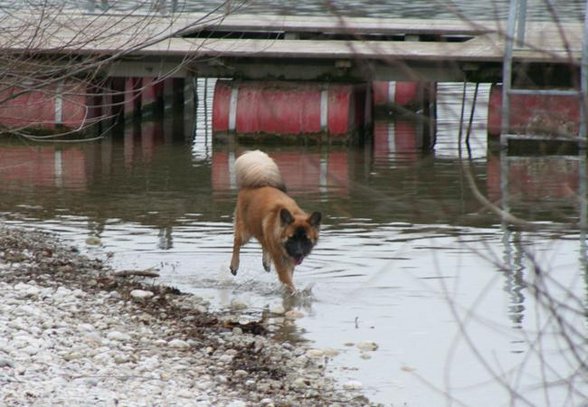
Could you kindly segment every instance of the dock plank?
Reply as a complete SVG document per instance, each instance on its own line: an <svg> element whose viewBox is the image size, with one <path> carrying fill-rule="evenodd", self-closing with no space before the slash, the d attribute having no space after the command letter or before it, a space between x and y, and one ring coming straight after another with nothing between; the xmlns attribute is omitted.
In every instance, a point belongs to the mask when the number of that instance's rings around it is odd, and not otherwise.
<svg viewBox="0 0 588 407"><path fill-rule="evenodd" d="M282 61L303 61L310 65L313 61L346 60L389 63L416 62L428 63L432 68L437 64L460 63L502 63L504 48L504 21L423 20L405 19L341 18L334 16L316 17L232 15L228 17L196 13L165 16L134 14L124 16L107 14L91 15L76 13L62 13L50 16L16 14L0 16L0 50L6 53L24 52L46 56L67 54L82 56L103 56L118 60L137 61L158 58L169 66L187 59L198 61L213 58L236 58L242 63L249 60L264 61L277 65ZM581 49L582 25L574 23L529 22L527 26L525 47L514 52L515 61L577 63ZM278 39L261 39L247 38L247 32L278 33L346 33L348 40L315 37L296 39L282 36ZM377 35L435 35L443 40L437 41L393 41L388 38L377 39ZM198 38L199 33L205 36L211 32L222 33L213 38ZM461 41L442 41L452 36L465 36ZM229 38L223 38L223 33L243 33Z"/></svg>

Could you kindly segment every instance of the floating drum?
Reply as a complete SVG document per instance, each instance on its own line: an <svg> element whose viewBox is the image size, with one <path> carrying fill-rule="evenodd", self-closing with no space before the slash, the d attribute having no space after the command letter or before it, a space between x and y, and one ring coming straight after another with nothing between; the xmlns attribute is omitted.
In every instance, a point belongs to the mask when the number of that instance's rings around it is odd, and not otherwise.
<svg viewBox="0 0 588 407"><path fill-rule="evenodd" d="M436 83L432 82L416 82L398 81L394 82L384 81L373 81L372 86L373 102L376 109L388 109L401 107L410 111L417 111L426 109L430 102L434 102L436 98Z"/></svg>
<svg viewBox="0 0 588 407"><path fill-rule="evenodd" d="M24 128L47 129L64 128L74 130L81 129L90 123L95 116L95 103L92 93L88 91L88 84L73 80L69 81L61 81L38 89L34 83L8 88L0 92L0 96L4 101L0 106L0 126L10 129Z"/></svg>
<svg viewBox="0 0 588 407"><path fill-rule="evenodd" d="M212 122L215 139L225 140L229 134L235 134L239 137L252 138L256 140L267 140L270 135L280 140L287 136L291 136L295 139L307 136L328 136L328 142L349 142L363 126L365 103L365 86L352 84L315 83L307 82L282 82L240 81L218 80L215 87Z"/></svg>
<svg viewBox="0 0 588 407"><path fill-rule="evenodd" d="M536 94L532 95L512 94L510 98L510 119L509 132L516 134L545 135L578 135L580 105L578 97L573 95L544 95ZM499 137L501 132L502 108L502 85L493 84L490 91L487 130L490 137Z"/></svg>

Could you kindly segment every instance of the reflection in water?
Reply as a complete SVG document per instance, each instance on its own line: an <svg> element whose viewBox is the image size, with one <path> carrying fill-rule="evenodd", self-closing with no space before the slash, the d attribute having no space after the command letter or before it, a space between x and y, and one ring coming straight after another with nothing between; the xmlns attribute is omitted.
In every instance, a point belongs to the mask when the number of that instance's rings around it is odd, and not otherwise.
<svg viewBox="0 0 588 407"><path fill-rule="evenodd" d="M524 275L525 265L524 261L525 257L522 245L522 237L520 232L515 232L512 237L512 242L508 241L511 233L505 231L503 241L505 245L504 252L504 262L505 266L504 270L505 278L504 290L510 295L509 315L514 328L521 328L524 317L525 304L524 288L526 287ZM513 254L512 246L514 246L515 253Z"/></svg>
<svg viewBox="0 0 588 407"><path fill-rule="evenodd" d="M211 145L207 128L206 99L200 101L197 112L199 119L194 141L190 116L179 126L168 121L144 122L96 143L75 145L27 144L3 141L0 145L0 214L6 223L55 231L82 247L88 236L99 238L103 246L86 248L91 255L113 252L112 264L123 269L158 267L163 281L202 295L219 308L228 307L235 297L249 304L248 312L259 313L276 306L300 309L306 316L294 322L275 323L276 336L314 341L312 346L336 348L342 353L330 363L340 378L362 380L370 397L389 404L426 406L454 402L477 406L509 403L514 394L496 383L498 377L535 405L545 405L542 384L563 378L578 381L574 353L555 334L560 320L574 327L573 343L583 350L586 288L582 282L586 273L584 230L578 228L535 230L506 228L477 201L463 180L462 166L455 152L456 116L440 116L436 151L426 154L420 153L418 125L405 121L382 123L371 147L364 149L336 147L265 147L281 168L289 188L303 207L320 209L327 215L318 247L296 274L301 287L314 286L304 302L288 303L284 298L274 276L261 270L259 246L252 244L243 249L242 272L237 280L228 273L235 191L231 162L243 149ZM556 222L585 223L585 162L569 157L510 157L501 168L500 157L486 154L484 130L473 134L479 147L471 164L481 192L494 202L505 201L512 212L528 220L552 225ZM553 386L547 390L552 405L572 405L583 394L577 387ZM558 318L554 318L538 288L558 299ZM348 344L376 340L379 350L367 354ZM538 286L537 263L541 264L547 275ZM439 105L439 112L450 111L454 98ZM535 374L548 364L550 369L541 378ZM537 335L538 327L550 334Z"/></svg>

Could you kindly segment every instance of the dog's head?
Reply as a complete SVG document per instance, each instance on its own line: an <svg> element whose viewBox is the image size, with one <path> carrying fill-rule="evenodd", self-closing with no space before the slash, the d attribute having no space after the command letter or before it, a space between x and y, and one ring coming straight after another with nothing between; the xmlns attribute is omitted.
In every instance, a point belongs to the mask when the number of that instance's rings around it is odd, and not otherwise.
<svg viewBox="0 0 588 407"><path fill-rule="evenodd" d="M318 240L321 218L322 216L320 212L313 212L310 216L304 215L298 215L294 216L291 212L284 208L280 209L280 218L282 229L281 237L286 254L291 258L295 265L299 265L310 252Z"/></svg>

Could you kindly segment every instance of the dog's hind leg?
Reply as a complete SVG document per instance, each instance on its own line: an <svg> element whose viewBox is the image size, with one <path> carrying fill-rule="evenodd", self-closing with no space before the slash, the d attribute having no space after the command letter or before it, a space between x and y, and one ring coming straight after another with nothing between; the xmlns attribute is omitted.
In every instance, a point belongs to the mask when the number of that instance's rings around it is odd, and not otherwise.
<svg viewBox="0 0 588 407"><path fill-rule="evenodd" d="M233 247L230 269L231 273L235 276L238 270L240 262L240 250L241 246L245 244L249 239L251 237L240 232L236 229L235 231Z"/></svg>
<svg viewBox="0 0 588 407"><path fill-rule="evenodd" d="M262 261L263 267L266 272L270 272L271 270L271 256L267 250L263 249L262 250Z"/></svg>

